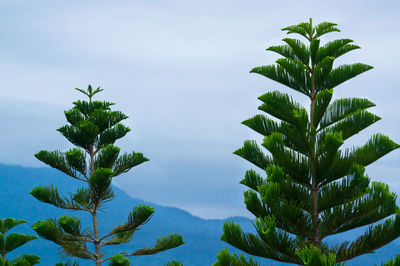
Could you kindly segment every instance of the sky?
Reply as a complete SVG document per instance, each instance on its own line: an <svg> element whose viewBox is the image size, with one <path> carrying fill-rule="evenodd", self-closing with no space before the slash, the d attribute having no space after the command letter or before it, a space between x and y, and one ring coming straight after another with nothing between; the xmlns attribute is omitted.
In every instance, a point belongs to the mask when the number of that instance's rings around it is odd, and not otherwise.
<svg viewBox="0 0 400 266"><path fill-rule="evenodd" d="M2 126L0 142L0 163L36 167L45 166L33 156L40 150L65 150L72 146L55 130L66 123L63 111L72 107L72 102L84 98L74 88L86 89L89 84L104 89L97 99L116 103L114 109L122 111L130 117L124 123L133 130L116 144L124 151L142 152L150 161L115 179L113 183L133 197L163 205L182 208L197 216L208 219L242 216L252 217L243 204L243 191L247 188L239 184L246 170L255 167L232 153L248 139L261 141L261 137L243 125L242 121L259 113L257 97L271 90L280 90L291 94L297 100L306 106L307 100L296 92L265 78L248 72L255 66L272 64L279 57L265 48L282 44L281 38L288 37L281 29L287 26L307 21L311 16L315 24L324 21L336 22L341 32L327 35L323 42L340 38L349 38L362 48L339 58L335 64L366 63L375 68L336 88L334 98L353 97L367 98L377 105L370 110L382 117L380 121L347 141L345 147L363 144L373 133L382 132L400 144L399 82L400 40L400 2L395 0L377 1L364 0L346 1L267 1L209 0L197 1L115 0L111 1L53 0L0 0L0 122ZM400 193L400 150L396 150L367 168L367 173L373 180L387 182L393 192Z"/></svg>

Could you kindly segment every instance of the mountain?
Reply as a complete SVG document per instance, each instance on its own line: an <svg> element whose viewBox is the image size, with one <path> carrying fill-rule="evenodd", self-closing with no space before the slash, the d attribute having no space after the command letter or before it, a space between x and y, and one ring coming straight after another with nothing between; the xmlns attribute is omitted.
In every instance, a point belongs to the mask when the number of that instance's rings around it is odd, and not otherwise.
<svg viewBox="0 0 400 266"><path fill-rule="evenodd" d="M102 233L107 232L116 225L124 222L130 210L138 204L147 204L155 208L155 212L151 220L140 229L130 243L106 249L107 254L114 254L118 250L127 252L148 246L153 246L157 238L169 233L178 233L182 235L186 244L174 249L154 255L135 257L131 258L132 265L159 266L174 259L180 261L186 266L202 266L211 265L216 259L216 255L220 249L227 247L234 252L238 252L236 248L229 247L226 243L219 240L222 233L222 225L227 220L207 220L196 217L185 211L174 207L166 207L132 198L119 188L114 187L115 199L108 204L103 214L99 218ZM65 211L40 202L31 196L28 192L35 186L54 183L62 194L74 191L79 187L80 183L51 168L29 168L5 165L0 164L0 218L10 217L27 220L28 223L17 227L15 231L36 234L29 226L38 220L65 215ZM54 265L56 261L61 261L59 254L58 246L46 240L40 239L31 242L11 253L10 257L26 252L42 256L41 265ZM396 241L380 249L374 254L365 255L349 261L347 265L373 265L385 261L400 251L400 241ZM254 231L250 220L243 217L228 218L241 225L244 231ZM354 232L336 236L330 240L336 242L355 238ZM70 214L80 216L86 225L91 217L82 212L71 212ZM260 265L283 265L264 259L259 259ZM94 265L90 262L81 260L79 265Z"/></svg>
<svg viewBox="0 0 400 266"><path fill-rule="evenodd" d="M216 255L220 249L228 245L219 240L222 233L222 225L225 220L206 220L196 217L181 209L170 207L166 207L132 198L119 188L113 187L116 196L114 200L106 205L105 213L100 215L101 232L105 233L115 226L126 221L129 212L134 206L145 203L155 208L155 212L152 218L134 237L130 243L116 247L112 247L104 250L114 254L116 250L129 252L141 248L154 245L157 238L169 233L178 233L182 235L186 244L175 249L150 256L135 257L131 259L133 265L161 265L173 259L178 260L187 265L211 265L216 259ZM53 183L59 190L61 194L74 191L79 187L80 183L51 168L27 168L0 164L0 178L1 182L0 193L0 218L10 217L27 220L28 224L22 225L16 228L25 233L36 234L29 226L39 220L64 215L67 211L56 208L51 205L40 202L30 195L29 191L35 186ZM9 255L12 256L19 253L28 252L42 256L41 265L54 265L56 261L59 261L58 246L48 241L40 239L29 243ZM234 216L234 221L243 225L247 230L251 230L252 226L249 219ZM91 217L83 212L75 212L71 211L70 214L79 216L87 224ZM82 260L79 265L90 265L94 264Z"/></svg>

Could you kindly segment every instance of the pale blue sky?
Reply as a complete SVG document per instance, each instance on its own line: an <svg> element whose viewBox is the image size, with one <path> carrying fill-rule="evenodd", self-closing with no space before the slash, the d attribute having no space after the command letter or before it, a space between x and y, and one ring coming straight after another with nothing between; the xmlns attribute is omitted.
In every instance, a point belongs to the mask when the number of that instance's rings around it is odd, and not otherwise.
<svg viewBox="0 0 400 266"><path fill-rule="evenodd" d="M247 139L261 139L240 123L258 112L258 96L269 90L280 89L293 95L301 102L307 102L301 96L265 78L247 73L255 66L272 64L278 56L265 50L268 46L281 44L281 39L287 36L279 29L313 18L314 22L328 21L338 23L342 32L331 34L328 38L350 38L363 48L339 59L338 63L362 62L373 65L374 69L337 88L334 97L366 97L378 105L372 110L384 119L347 142L347 146L362 144L374 132L383 132L400 144L399 82L400 38L400 7L397 1L271 1L187 1L125 1L119 0L109 1L0 0L0 68L1 78L0 101L0 122L2 126L0 162L35 167L44 166L32 156L41 149L65 149L69 147L66 140L55 130L66 122L62 111L71 107L71 102L82 96L72 88L86 88L88 84L102 87L105 91L99 97L116 103L115 107L131 117L125 123L134 130L118 144L125 151L134 150L144 153L151 160L115 180L115 184L134 197L164 205L180 207L203 218L223 218L235 215L250 216L244 206L242 192L246 188L239 183L247 169L253 166L231 153ZM372 179L387 182L393 191L400 192L400 151L396 151L366 169Z"/></svg>

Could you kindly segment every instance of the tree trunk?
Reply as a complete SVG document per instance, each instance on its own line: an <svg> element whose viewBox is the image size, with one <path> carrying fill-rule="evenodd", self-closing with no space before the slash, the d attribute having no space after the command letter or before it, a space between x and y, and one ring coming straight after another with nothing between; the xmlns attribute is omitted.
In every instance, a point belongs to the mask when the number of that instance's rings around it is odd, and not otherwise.
<svg viewBox="0 0 400 266"><path fill-rule="evenodd" d="M316 93L314 74L314 67L312 64L311 74L312 90L311 94L310 117L311 128L312 130L310 133L312 137L312 153L310 157L310 163L312 179L311 193L313 210L312 211L312 221L314 230L313 243L317 248L321 248L320 232L319 227L319 223L318 200L318 188L316 178L316 174L315 170L314 163L316 159L316 134L313 133L314 125L314 120L313 118Z"/></svg>
<svg viewBox="0 0 400 266"><path fill-rule="evenodd" d="M96 266L101 266L101 256L99 236L99 232L97 216L97 207L98 206L94 205L92 214L93 228L95 239L94 241L96 258ZM94 168L94 150L93 145L90 149L90 170L91 174L93 174L95 169Z"/></svg>
<svg viewBox="0 0 400 266"><path fill-rule="evenodd" d="M96 209L93 214L92 212L93 228L95 236L95 242L94 240L96 258L96 266L101 266L100 258L101 260L100 253L101 255L100 250L99 233L98 227L97 214Z"/></svg>

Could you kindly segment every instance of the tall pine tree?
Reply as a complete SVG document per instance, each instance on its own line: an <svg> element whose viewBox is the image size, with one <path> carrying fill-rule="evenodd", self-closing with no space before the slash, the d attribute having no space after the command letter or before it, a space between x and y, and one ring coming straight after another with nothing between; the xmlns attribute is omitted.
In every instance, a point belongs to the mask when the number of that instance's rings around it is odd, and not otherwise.
<svg viewBox="0 0 400 266"><path fill-rule="evenodd" d="M256 217L254 224L257 234L243 232L239 225L229 222L224 224L221 239L246 253L283 262L307 265L332 265L337 262L342 262L364 254L372 252L400 236L400 218L395 201L397 196L389 190L388 185L380 182L371 182L364 172L367 166L400 146L382 134L375 134L362 147L340 148L346 140L378 121L380 118L366 110L376 105L365 98L345 98L333 100L333 89L344 82L371 69L371 66L359 63L347 65L334 66L335 59L359 47L349 39L339 39L321 44L320 37L328 33L338 31L337 24L326 22L313 26L311 18L309 23L302 23L284 28L288 34L298 34L306 39L306 44L297 39L284 38L285 45L271 46L266 50L275 52L284 57L277 60L275 65L256 67L250 72L259 74L282 84L306 96L311 101L308 109L296 102L288 94L277 91L268 92L258 98L263 102L259 109L268 115L258 114L242 123L265 137L261 147L254 141L246 141L243 147L233 153L252 163L267 174L265 178L254 170L248 170L241 183L250 189L244 192L245 207ZM327 237L364 226L368 226L364 234L350 242L344 242L338 245L330 245L323 240ZM269 154L264 153L263 148L267 150ZM224 258L230 258L225 253Z"/></svg>
<svg viewBox="0 0 400 266"><path fill-rule="evenodd" d="M94 261L96 265L100 265L104 262L110 261L110 265L130 265L127 257L153 254L177 247L184 243L181 236L177 234L168 235L158 239L153 248L145 248L134 251L120 253L113 256L107 256L101 251L102 247L127 243L141 226L149 221L154 211L152 207L145 205L135 206L128 216L126 223L119 225L101 236L99 228L98 212L104 210L106 203L113 199L114 195L111 184L113 178L148 160L140 153L135 152L120 154L120 148L113 146L115 142L126 135L131 130L120 122L128 117L121 112L111 110L112 103L105 101L92 101L93 96L101 91L100 87L94 90L90 85L87 90L76 89L88 97L88 101L76 101L73 108L64 113L69 124L61 127L57 130L70 142L77 147L66 152L42 150L35 155L39 160L52 167L61 171L70 177L87 185L66 196L61 196L55 186L40 186L33 189L30 193L40 201L51 204L62 209L88 212L92 218L92 224L84 229L81 221L78 217L66 215L56 219L52 218L34 223L33 229L42 237L60 245L65 255Z"/></svg>

